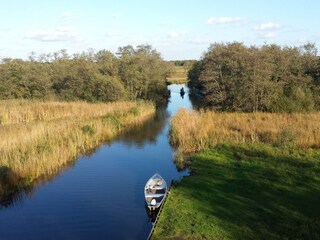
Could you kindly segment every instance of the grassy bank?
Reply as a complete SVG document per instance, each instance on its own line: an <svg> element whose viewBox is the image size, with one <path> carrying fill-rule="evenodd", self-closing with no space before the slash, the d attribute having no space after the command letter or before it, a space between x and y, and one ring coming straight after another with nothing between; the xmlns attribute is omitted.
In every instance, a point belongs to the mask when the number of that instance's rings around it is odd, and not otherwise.
<svg viewBox="0 0 320 240"><path fill-rule="evenodd" d="M194 152L221 144L228 143L265 143L280 147L318 148L320 148L320 113L297 113L289 114L285 113L281 114L267 113L230 113L207 111L198 112L184 109L182 109L172 118L171 141L173 145L178 146L179 150L183 152Z"/></svg>
<svg viewBox="0 0 320 240"><path fill-rule="evenodd" d="M320 239L320 173L320 125L319 121L320 113L296 114L244 113L221 113L206 111L196 112L182 109L172 118L171 133L171 141L181 154L198 154L191 156L189 164L192 170L192 175L183 179L181 183L174 185L166 202L152 239ZM184 157L177 157L177 162L184 165Z"/></svg>
<svg viewBox="0 0 320 240"><path fill-rule="evenodd" d="M320 239L320 207L319 203L320 195L320 153L313 150L286 150L260 144L250 145L220 145L196 155L191 160L192 175L183 179L181 183L173 186L167 200L152 239Z"/></svg>
<svg viewBox="0 0 320 240"><path fill-rule="evenodd" d="M62 166L75 158L87 150L95 147L103 141L110 140L123 129L141 123L153 115L155 111L153 105L147 103L127 102L90 104L83 102L51 102L29 101L15 101L0 101L0 117L1 121L0 130L0 196L6 194L14 188L31 183L39 177L53 174Z"/></svg>

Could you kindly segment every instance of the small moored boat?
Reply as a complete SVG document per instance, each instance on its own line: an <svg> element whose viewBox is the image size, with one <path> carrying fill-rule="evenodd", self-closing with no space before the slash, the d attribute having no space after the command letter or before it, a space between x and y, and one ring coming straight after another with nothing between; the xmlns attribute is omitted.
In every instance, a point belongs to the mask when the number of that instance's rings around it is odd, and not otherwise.
<svg viewBox="0 0 320 240"><path fill-rule="evenodd" d="M145 198L147 205L150 210L154 210L160 207L167 193L167 185L164 179L157 173L155 173L147 182L144 189Z"/></svg>

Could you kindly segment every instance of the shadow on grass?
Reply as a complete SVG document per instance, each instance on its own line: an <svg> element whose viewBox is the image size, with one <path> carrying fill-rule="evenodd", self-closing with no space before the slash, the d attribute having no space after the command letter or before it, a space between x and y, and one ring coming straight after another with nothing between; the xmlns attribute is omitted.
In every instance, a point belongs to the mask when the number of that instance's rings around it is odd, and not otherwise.
<svg viewBox="0 0 320 240"><path fill-rule="evenodd" d="M188 206L192 206L194 214L201 214L200 221L212 222L217 231L225 232L225 238L238 239L320 239L320 162L319 154L313 153L284 152L270 147L257 147L221 145L214 149L203 152L192 159L193 176L185 178L177 188L178 195L193 202ZM210 236L203 225L198 231L203 231L203 238L215 239L220 236ZM190 223L191 228L195 223ZM193 230L189 228L187 232Z"/></svg>

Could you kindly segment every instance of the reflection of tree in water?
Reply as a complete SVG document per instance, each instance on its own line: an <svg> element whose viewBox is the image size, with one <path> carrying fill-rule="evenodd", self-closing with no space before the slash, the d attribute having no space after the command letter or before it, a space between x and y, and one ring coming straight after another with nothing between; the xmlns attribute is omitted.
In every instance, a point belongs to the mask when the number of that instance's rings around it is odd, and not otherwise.
<svg viewBox="0 0 320 240"><path fill-rule="evenodd" d="M190 91L189 95L189 99L194 109L204 108L202 107L204 107L203 100L202 101L203 97L199 95L197 95L194 91L190 89L189 91Z"/></svg>
<svg viewBox="0 0 320 240"><path fill-rule="evenodd" d="M100 146L100 144L93 148L87 149L85 153L80 153L78 157L57 168L52 174L47 174L34 181L31 182L27 179L21 177L14 172L8 167L0 167L0 208L6 208L14 206L14 205L21 204L24 198L32 195L35 190L43 185L47 182L50 181L64 173L66 171L74 167L76 163L76 160L83 156L89 157L95 153ZM110 141L102 143L110 145Z"/></svg>
<svg viewBox="0 0 320 240"><path fill-rule="evenodd" d="M165 126L167 117L168 117L168 114L165 108L158 108L156 114L148 120L141 124L129 129L124 130L120 135L115 138L113 142L121 142L131 147L132 146L136 146L140 147L142 146L146 143L152 143L156 144L156 141L157 137L162 131Z"/></svg>
<svg viewBox="0 0 320 240"><path fill-rule="evenodd" d="M24 198L31 196L36 189L41 186L62 174L65 171L69 169L74 167L76 161L69 161L68 163L62 166L53 173L54 174L43 176L32 183L28 183L28 179L22 178L15 173L8 167L0 167L0 208L8 208L17 205L21 204Z"/></svg>
<svg viewBox="0 0 320 240"><path fill-rule="evenodd" d="M21 181L21 178L10 169L9 167L5 166L1 166L0 169L0 208L9 206L12 201L11 198L16 199L15 202L20 202L24 194L22 192L15 190L19 187L17 187ZM26 191L28 192L29 188L28 190L26 186Z"/></svg>
<svg viewBox="0 0 320 240"><path fill-rule="evenodd" d="M56 169L54 173L50 175L45 175L35 181L31 181L18 175L9 168L4 166L0 168L0 208L8 208L22 203L23 199L32 195L37 188L52 180L67 170L73 168L76 162L75 160L71 160L66 164ZM112 141L103 142L102 144L106 144L111 145L115 141L120 141L130 146L134 145L138 146L142 146L146 143L156 143L156 139L165 126L167 115L165 108L162 108L157 111L155 115L145 122L143 124L132 127L125 130ZM77 159L81 156L85 156L89 157L96 152L96 150L102 145L100 144L93 148L88 150L84 153L81 153Z"/></svg>

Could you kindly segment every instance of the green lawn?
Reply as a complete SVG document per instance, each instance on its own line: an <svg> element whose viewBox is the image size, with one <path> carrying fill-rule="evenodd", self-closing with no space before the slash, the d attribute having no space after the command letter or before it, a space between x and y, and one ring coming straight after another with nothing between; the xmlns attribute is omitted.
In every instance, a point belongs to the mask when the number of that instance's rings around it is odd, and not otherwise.
<svg viewBox="0 0 320 240"><path fill-rule="evenodd" d="M167 200L152 239L320 239L320 152L276 149L265 145L253 146L238 146L222 145L213 149L205 151L193 157L191 161L192 175L183 179L181 183L174 185Z"/></svg>

